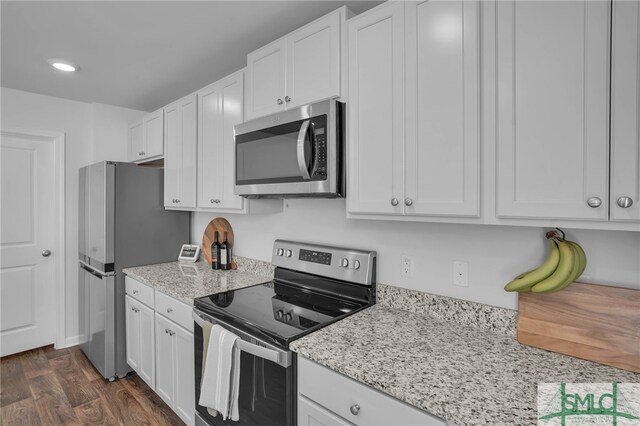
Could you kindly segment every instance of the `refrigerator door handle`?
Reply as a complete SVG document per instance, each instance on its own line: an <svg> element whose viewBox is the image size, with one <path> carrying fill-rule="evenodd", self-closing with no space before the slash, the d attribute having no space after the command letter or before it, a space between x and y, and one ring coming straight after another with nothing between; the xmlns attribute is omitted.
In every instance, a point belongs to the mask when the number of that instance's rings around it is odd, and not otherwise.
<svg viewBox="0 0 640 426"><path fill-rule="evenodd" d="M81 260L79 260L80 267L86 271L97 277L101 279L106 277L113 276L116 274L114 272L108 273L104 273L93 267Z"/></svg>

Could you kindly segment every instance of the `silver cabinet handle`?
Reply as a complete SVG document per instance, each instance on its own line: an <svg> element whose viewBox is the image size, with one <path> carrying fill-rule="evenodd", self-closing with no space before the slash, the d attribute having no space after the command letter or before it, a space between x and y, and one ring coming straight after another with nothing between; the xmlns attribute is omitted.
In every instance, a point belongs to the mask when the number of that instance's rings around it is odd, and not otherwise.
<svg viewBox="0 0 640 426"><path fill-rule="evenodd" d="M135 312L135 308L133 307L131 307L131 310Z"/></svg>
<svg viewBox="0 0 640 426"><path fill-rule="evenodd" d="M167 307L167 313L172 313L173 311L173 309L169 307L168 309Z"/></svg>
<svg viewBox="0 0 640 426"><path fill-rule="evenodd" d="M134 289L132 292L134 295L139 293L139 291Z"/></svg>
<svg viewBox="0 0 640 426"><path fill-rule="evenodd" d="M396 206L400 203L399 202L397 198L392 198L391 200L391 204L392 206Z"/></svg>
<svg viewBox="0 0 640 426"><path fill-rule="evenodd" d="M176 203L180 203L180 200L178 199L176 199Z"/></svg>
<svg viewBox="0 0 640 426"><path fill-rule="evenodd" d="M283 103L283 100L279 98L277 100L277 104L280 105L284 104Z"/></svg>
<svg viewBox="0 0 640 426"><path fill-rule="evenodd" d="M601 199L598 197L590 197L587 201L588 206L592 208L596 208L600 206L602 203Z"/></svg>
<svg viewBox="0 0 640 426"><path fill-rule="evenodd" d="M407 198L404 200L404 204L407 206L411 206L413 204L413 200L411 198Z"/></svg>
<svg viewBox="0 0 640 426"><path fill-rule="evenodd" d="M285 96L284 100L287 102L290 102L291 100L292 99L288 96Z"/></svg>
<svg viewBox="0 0 640 426"><path fill-rule="evenodd" d="M172 336L176 333L175 332L169 329L168 328L168 333L171 337Z"/></svg>
<svg viewBox="0 0 640 426"><path fill-rule="evenodd" d="M310 120L305 120L302 124L298 133L297 144L297 158L299 170L303 180L309 180L310 178L308 167L305 160L305 142L310 123Z"/></svg>
<svg viewBox="0 0 640 426"><path fill-rule="evenodd" d="M51 255L51 251L46 249L42 251L41 254L44 257L49 257Z"/></svg>
<svg viewBox="0 0 640 426"><path fill-rule="evenodd" d="M359 415L358 414L360 410L360 406L357 404L355 404L351 406L350 409L351 414L355 415Z"/></svg>
<svg viewBox="0 0 640 426"><path fill-rule="evenodd" d="M169 333L169 329L165 329L165 334L168 334Z"/></svg>
<svg viewBox="0 0 640 426"><path fill-rule="evenodd" d="M139 156L144 156L145 154L145 152L139 152Z"/></svg>
<svg viewBox="0 0 640 426"><path fill-rule="evenodd" d="M628 208L632 206L633 204L633 200L631 197L625 196L621 196L616 201L618 206L622 208Z"/></svg>
<svg viewBox="0 0 640 426"><path fill-rule="evenodd" d="M211 199L210 202L213 203L218 204L222 201L219 199Z"/></svg>

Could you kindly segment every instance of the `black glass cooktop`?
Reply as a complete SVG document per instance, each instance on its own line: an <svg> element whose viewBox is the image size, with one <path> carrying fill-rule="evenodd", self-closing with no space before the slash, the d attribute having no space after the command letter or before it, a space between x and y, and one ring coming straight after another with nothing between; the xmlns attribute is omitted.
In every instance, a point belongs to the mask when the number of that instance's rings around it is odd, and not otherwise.
<svg viewBox="0 0 640 426"><path fill-rule="evenodd" d="M238 327L252 334L266 335L274 342L287 347L290 342L369 305L368 301L351 299L327 294L286 282L275 280L269 282L196 299L195 306L200 310L214 317Z"/></svg>

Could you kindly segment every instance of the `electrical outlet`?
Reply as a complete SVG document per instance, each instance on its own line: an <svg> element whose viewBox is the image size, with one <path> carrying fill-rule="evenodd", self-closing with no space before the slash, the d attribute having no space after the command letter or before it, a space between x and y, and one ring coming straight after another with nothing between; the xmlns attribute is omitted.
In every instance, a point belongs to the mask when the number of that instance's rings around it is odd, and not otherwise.
<svg viewBox="0 0 640 426"><path fill-rule="evenodd" d="M401 276L405 277L409 277L413 276L413 258L412 256L402 255L401 258Z"/></svg>
<svg viewBox="0 0 640 426"><path fill-rule="evenodd" d="M453 284L459 286L468 287L468 263L463 261L453 261Z"/></svg>

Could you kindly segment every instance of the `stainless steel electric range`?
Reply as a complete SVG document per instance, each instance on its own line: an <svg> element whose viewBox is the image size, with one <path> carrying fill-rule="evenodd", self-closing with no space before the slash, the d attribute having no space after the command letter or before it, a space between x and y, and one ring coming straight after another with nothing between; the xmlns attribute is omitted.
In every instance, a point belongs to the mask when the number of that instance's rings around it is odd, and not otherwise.
<svg viewBox="0 0 640 426"><path fill-rule="evenodd" d="M274 280L260 284L196 299L194 313L196 410L196 425L211 426L231 425L290 426L296 424L296 355L288 349L291 342L375 303L376 252L280 240L275 240L271 262L276 266ZM220 416L211 416L206 408L198 405L202 372L202 320L218 324L238 335L242 339L239 344L241 351L239 409L239 421L223 421Z"/></svg>

